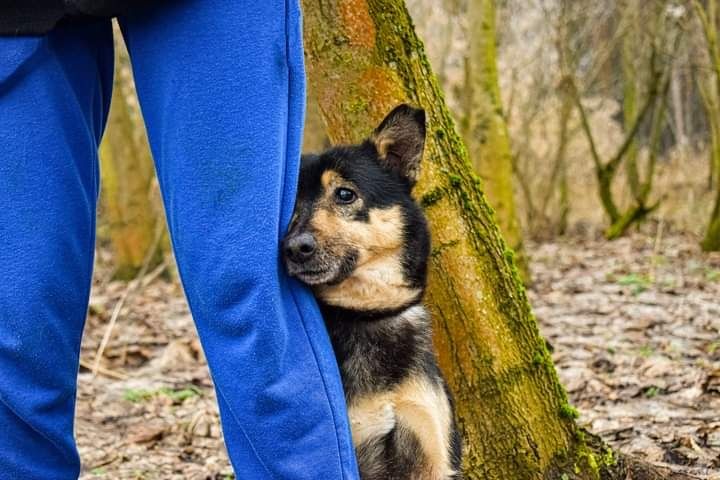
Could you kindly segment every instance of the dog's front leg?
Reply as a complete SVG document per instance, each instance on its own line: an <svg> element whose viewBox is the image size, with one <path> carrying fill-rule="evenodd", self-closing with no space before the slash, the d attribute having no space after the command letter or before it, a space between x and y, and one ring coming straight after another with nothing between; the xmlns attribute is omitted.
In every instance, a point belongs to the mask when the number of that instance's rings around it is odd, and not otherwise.
<svg viewBox="0 0 720 480"><path fill-rule="evenodd" d="M348 408L348 413L350 421L353 443L356 447L371 439L383 437L392 431L396 423L396 418L394 405L391 393L372 393L352 401Z"/></svg>
<svg viewBox="0 0 720 480"><path fill-rule="evenodd" d="M412 432L419 443L424 457L423 461L418 462L419 470L413 473L411 479L416 480L446 480L455 478L458 473L453 470L451 463L451 433L452 413L449 401L441 385L434 379L418 376L407 381L397 390L395 398L395 411L398 424Z"/></svg>

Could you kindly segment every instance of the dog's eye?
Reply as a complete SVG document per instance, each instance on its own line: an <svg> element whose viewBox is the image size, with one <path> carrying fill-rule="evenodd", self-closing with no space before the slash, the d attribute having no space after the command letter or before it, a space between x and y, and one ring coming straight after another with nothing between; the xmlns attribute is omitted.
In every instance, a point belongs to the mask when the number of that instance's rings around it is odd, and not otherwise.
<svg viewBox="0 0 720 480"><path fill-rule="evenodd" d="M355 201L357 197L356 193L352 190L347 188L341 188L343 187L335 189L335 198L337 203L344 204L349 204Z"/></svg>

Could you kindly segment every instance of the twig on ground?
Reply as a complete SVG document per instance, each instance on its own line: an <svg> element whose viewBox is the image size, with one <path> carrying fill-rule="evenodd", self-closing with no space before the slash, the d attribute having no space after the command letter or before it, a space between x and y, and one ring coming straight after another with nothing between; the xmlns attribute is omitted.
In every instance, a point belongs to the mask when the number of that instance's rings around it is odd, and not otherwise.
<svg viewBox="0 0 720 480"><path fill-rule="evenodd" d="M115 453L110 456L105 458L102 460L88 466L86 470L92 471L99 468L104 467L122 459L122 456L116 453Z"/></svg>
<svg viewBox="0 0 720 480"><path fill-rule="evenodd" d="M129 376L125 374L111 370L101 366L98 366L98 373L105 376L119 380L125 380L129 378ZM94 365L84 359L80 359L80 365L84 368L91 370L94 368Z"/></svg>
<svg viewBox="0 0 720 480"><path fill-rule="evenodd" d="M145 276L142 280L141 287L144 288L148 286L152 283L169 267L172 262L172 255L167 255L161 263L151 272Z"/></svg>
<svg viewBox="0 0 720 480"><path fill-rule="evenodd" d="M114 308L109 322L95 356L92 369L93 379L99 371L102 358L111 337L121 311L128 298L143 285L141 281L146 274L152 260L155 256L162 237L162 222L158 222L153 242L144 259L142 265L135 278L129 282L124 292L116 304Z"/></svg>

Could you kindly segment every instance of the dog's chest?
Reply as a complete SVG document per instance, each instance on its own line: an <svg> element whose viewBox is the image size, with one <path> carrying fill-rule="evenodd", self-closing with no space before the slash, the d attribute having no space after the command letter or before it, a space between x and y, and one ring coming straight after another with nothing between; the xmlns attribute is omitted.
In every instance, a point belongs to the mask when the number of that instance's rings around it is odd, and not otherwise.
<svg viewBox="0 0 720 480"><path fill-rule="evenodd" d="M403 381L414 371L421 370L424 356L431 351L430 330L425 309L419 305L409 309L401 315L369 321L348 321L336 318L328 321L328 328L338 361L348 402L357 396L373 392L380 392L389 390Z"/></svg>

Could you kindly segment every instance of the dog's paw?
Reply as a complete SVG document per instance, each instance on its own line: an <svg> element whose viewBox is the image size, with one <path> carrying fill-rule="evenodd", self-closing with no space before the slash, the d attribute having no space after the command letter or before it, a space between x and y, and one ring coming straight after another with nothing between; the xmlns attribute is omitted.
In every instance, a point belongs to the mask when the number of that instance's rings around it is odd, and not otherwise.
<svg viewBox="0 0 720 480"><path fill-rule="evenodd" d="M393 403L389 401L371 402L368 404L349 409L349 415L353 440L354 445L358 445L369 439L384 436L393 430L396 424L396 418L395 409Z"/></svg>

